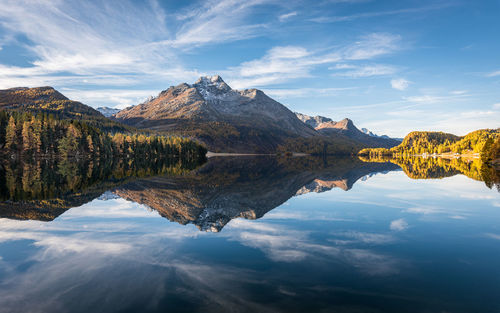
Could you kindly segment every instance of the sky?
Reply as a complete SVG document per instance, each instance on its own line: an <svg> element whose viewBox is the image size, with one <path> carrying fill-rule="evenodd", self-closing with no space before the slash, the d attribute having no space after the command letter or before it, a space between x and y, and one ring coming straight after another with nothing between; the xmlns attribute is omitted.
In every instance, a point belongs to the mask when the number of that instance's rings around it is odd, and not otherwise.
<svg viewBox="0 0 500 313"><path fill-rule="evenodd" d="M321 115L337 120L350 117L359 128L365 127L376 133L399 137L415 130L447 131L461 136L475 129L500 127L500 1L432 0L371 1L367 0L296 0L142 1L122 0L118 1L0 0L0 89L23 86L52 86L68 97L94 107L104 106L122 108L139 103L167 88L184 82L194 83L199 76L219 74L234 89L258 88L292 110L311 115Z"/></svg>

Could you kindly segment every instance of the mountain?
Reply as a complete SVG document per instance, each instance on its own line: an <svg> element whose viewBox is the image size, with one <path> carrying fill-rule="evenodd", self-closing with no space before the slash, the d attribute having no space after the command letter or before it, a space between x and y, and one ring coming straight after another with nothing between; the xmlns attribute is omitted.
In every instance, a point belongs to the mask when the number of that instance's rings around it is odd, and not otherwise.
<svg viewBox="0 0 500 313"><path fill-rule="evenodd" d="M75 120L83 121L92 126L98 127L102 129L116 131L122 131L130 128L109 119L95 109L80 102L71 100L52 87L46 86L44 87L38 87L34 88L22 87L0 90L0 109L13 111L51 114L60 119Z"/></svg>
<svg viewBox="0 0 500 313"><path fill-rule="evenodd" d="M44 87L38 87L34 88L22 87L0 90L0 108L29 111L41 111L54 114L66 118L80 119L83 117L103 117L103 115L96 110L86 105L79 102L70 100L62 94L53 88L48 86Z"/></svg>
<svg viewBox="0 0 500 313"><path fill-rule="evenodd" d="M106 117L110 117L115 114L119 112L121 110L119 109L112 108L106 107L98 107L96 110L100 112L100 113Z"/></svg>
<svg viewBox="0 0 500 313"><path fill-rule="evenodd" d="M192 85L184 83L169 88L161 92L157 97L131 108L124 109L113 116L116 120L132 126L170 132L180 132L185 135L195 137L206 144L211 151L236 152L274 152L277 146L289 138L307 138L319 135L314 129L303 123L288 108L256 89L234 90L223 81L221 76L211 76L201 77Z"/></svg>
<svg viewBox="0 0 500 313"><path fill-rule="evenodd" d="M336 136L341 134L366 146L390 148L398 145L401 141L384 136L386 137L373 136L365 133L359 130L350 119L346 118L337 122L329 118L321 116L310 116L299 113L295 113L300 120L306 124L312 127L321 134L325 136Z"/></svg>

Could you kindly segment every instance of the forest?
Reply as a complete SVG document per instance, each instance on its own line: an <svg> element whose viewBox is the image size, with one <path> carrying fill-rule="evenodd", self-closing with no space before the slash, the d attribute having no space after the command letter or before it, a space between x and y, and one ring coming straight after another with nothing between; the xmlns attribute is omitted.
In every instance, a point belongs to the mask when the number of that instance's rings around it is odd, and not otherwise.
<svg viewBox="0 0 500 313"><path fill-rule="evenodd" d="M500 144L500 130L496 129L485 129L472 132L462 137L457 136L441 132L424 132L418 131L409 133L404 139L401 144L390 149L380 148L373 148L363 149L357 154L361 155L374 157L385 156L391 156L395 157L409 155L409 156L426 154L430 155L455 154L464 155L468 154L475 155L481 155L484 162L489 162L499 158L500 154L499 148Z"/></svg>
<svg viewBox="0 0 500 313"><path fill-rule="evenodd" d="M70 120L58 118L52 114L0 110L0 142L1 154L11 159L35 160L41 158L110 158L150 160L166 157L177 157L187 160L203 158L207 152L205 148L191 139L174 136L164 136L125 132L106 132L81 120Z"/></svg>

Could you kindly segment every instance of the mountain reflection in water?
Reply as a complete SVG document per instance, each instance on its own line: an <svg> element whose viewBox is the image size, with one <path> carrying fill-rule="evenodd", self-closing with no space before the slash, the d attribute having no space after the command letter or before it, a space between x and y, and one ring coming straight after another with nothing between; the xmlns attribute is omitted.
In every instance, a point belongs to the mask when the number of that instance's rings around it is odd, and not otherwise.
<svg viewBox="0 0 500 313"><path fill-rule="evenodd" d="M478 164L441 160L383 160L368 162L354 158L327 158L221 157L193 163L170 160L147 166L132 163L58 162L43 161L33 164L5 164L0 171L0 230L0 312L152 312L408 312L499 312L500 274L499 193L487 187L493 175Z"/></svg>
<svg viewBox="0 0 500 313"><path fill-rule="evenodd" d="M377 173L403 169L406 175L412 178L439 178L462 174L481 181L481 166L474 164L465 166L457 161L429 160L362 160L355 158L326 158L306 157L282 158L264 157L212 157L205 163L186 163L179 160L166 160L149 166L117 163L112 166L97 162L57 162L41 161L14 165L8 164L0 167L0 217L13 219L51 221L69 209L91 201L99 197L118 197L144 205L155 210L163 217L184 225L190 223L204 231L219 232L233 218L257 219L295 196L338 188L348 191L359 179ZM486 185L491 188L493 183L486 181Z"/></svg>

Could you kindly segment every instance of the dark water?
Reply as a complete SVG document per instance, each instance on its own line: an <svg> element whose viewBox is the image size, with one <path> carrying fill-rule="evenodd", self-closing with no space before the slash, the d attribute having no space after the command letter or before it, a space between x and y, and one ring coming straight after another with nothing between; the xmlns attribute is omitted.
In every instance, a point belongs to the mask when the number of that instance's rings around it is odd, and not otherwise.
<svg viewBox="0 0 500 313"><path fill-rule="evenodd" d="M356 159L270 158L215 158L198 167L171 162L150 171L119 167L110 170L101 164L66 165L50 164L3 166L0 172L0 312L500 312L500 195L492 178L497 174L476 164L442 160L367 163Z"/></svg>

